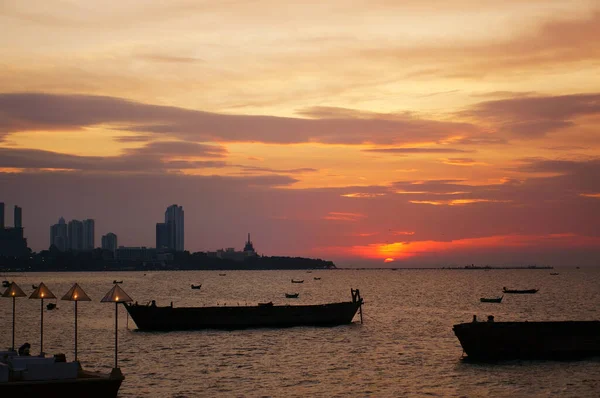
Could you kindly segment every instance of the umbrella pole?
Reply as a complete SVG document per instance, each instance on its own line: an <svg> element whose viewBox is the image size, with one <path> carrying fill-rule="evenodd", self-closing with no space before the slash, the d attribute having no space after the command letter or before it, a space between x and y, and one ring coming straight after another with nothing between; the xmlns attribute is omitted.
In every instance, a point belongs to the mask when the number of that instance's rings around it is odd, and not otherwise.
<svg viewBox="0 0 600 398"><path fill-rule="evenodd" d="M75 321L74 325L75 331L75 361L77 361L77 301L75 301Z"/></svg>
<svg viewBox="0 0 600 398"><path fill-rule="evenodd" d="M43 315L43 297L41 300L41 325L40 344L40 356L43 356Z"/></svg>
<svg viewBox="0 0 600 398"><path fill-rule="evenodd" d="M12 319L13 323L12 332L12 346L11 350L13 351L15 350L14 346L15 348L15 298L13 295L13 315Z"/></svg>
<svg viewBox="0 0 600 398"><path fill-rule="evenodd" d="M115 363L114 368L118 368L117 363L117 358L118 348L117 350L118 344L118 302L115 302Z"/></svg>

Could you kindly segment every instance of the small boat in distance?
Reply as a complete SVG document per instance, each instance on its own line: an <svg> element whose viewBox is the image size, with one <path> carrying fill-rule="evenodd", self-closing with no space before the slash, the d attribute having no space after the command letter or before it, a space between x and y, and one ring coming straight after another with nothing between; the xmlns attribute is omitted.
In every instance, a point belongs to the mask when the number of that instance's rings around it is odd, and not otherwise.
<svg viewBox="0 0 600 398"><path fill-rule="evenodd" d="M113 280L113 284L119 284L123 283L123 280L119 281L115 280Z"/></svg>
<svg viewBox="0 0 600 398"><path fill-rule="evenodd" d="M10 286L10 282L8 280L4 280L2 283L3 288L4 287L8 287Z"/></svg>
<svg viewBox="0 0 600 398"><path fill-rule="evenodd" d="M226 274L224 273L220 273L219 276L226 276Z"/></svg>
<svg viewBox="0 0 600 398"><path fill-rule="evenodd" d="M315 277L312 279L317 280L321 280L321 277Z"/></svg>
<svg viewBox="0 0 600 398"><path fill-rule="evenodd" d="M557 276L555 275L559 275L559 273L550 273L550 275Z"/></svg>
<svg viewBox="0 0 600 398"><path fill-rule="evenodd" d="M197 290L201 289L202 284L201 286L201 284L197 285L191 284L191 289L195 289Z"/></svg>
<svg viewBox="0 0 600 398"><path fill-rule="evenodd" d="M54 303L49 303L46 306L48 311L49 310L53 310L57 308L56 304Z"/></svg>
<svg viewBox="0 0 600 398"><path fill-rule="evenodd" d="M453 325L453 330L469 360L533 359L574 359L600 355L600 321L568 321L524 322L495 322L493 316L489 316L487 322L472 322Z"/></svg>
<svg viewBox="0 0 600 398"><path fill-rule="evenodd" d="M288 298L297 298L299 297L299 293L285 293L285 297Z"/></svg>
<svg viewBox="0 0 600 398"><path fill-rule="evenodd" d="M296 280L292 279L291 282L292 283L302 283L305 281L303 280Z"/></svg>
<svg viewBox="0 0 600 398"><path fill-rule="evenodd" d="M363 303L359 290L351 289L352 301L305 305L275 305L271 302L251 306L181 307L146 305L123 303L139 330L144 331L165 331L215 329L228 330L254 328L279 328L301 326L335 326L352 323L353 318Z"/></svg>
<svg viewBox="0 0 600 398"><path fill-rule="evenodd" d="M34 289L34 290L38 288L38 286L33 284L32 285L32 289Z"/></svg>
<svg viewBox="0 0 600 398"><path fill-rule="evenodd" d="M493 303L501 303L501 302L503 298L503 294L501 297L491 298L480 298L480 302Z"/></svg>
<svg viewBox="0 0 600 398"><path fill-rule="evenodd" d="M505 287L503 287L503 291L504 293L519 294L533 294L538 292L540 290L538 289L526 289L522 290L516 289L508 289Z"/></svg>

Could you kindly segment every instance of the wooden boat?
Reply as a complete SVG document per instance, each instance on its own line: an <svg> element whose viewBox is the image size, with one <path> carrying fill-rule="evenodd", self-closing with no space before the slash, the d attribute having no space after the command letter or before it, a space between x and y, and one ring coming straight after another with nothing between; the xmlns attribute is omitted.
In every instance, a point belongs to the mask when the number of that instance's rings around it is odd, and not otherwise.
<svg viewBox="0 0 600 398"><path fill-rule="evenodd" d="M148 331L194 330L209 329L222 329L226 330L252 328L275 328L301 326L334 326L351 323L356 313L360 309L363 302L358 289L351 289L352 301L322 304L302 305L273 305L272 302L254 306L224 306L202 307L180 307L132 304L123 303L139 330Z"/></svg>
<svg viewBox="0 0 600 398"><path fill-rule="evenodd" d="M305 281L303 280L296 280L292 279L291 282L292 283L302 283Z"/></svg>
<svg viewBox="0 0 600 398"><path fill-rule="evenodd" d="M501 302L503 298L503 294L501 297L491 298L480 298L480 302L493 303L501 303Z"/></svg>
<svg viewBox="0 0 600 398"><path fill-rule="evenodd" d="M519 359L569 359L600 355L600 321L558 321L536 322L494 322L492 317L492 322L473 322L454 325L453 330L469 359L478 360Z"/></svg>
<svg viewBox="0 0 600 398"><path fill-rule="evenodd" d="M124 378L120 371L109 374L101 374L82 370L79 362L61 362L54 358L19 356L13 351L0 352L0 380L0 397L31 397L35 396L68 398L83 397L116 397L119 389Z"/></svg>
<svg viewBox="0 0 600 398"><path fill-rule="evenodd" d="M513 289L508 289L505 287L503 287L503 291L504 293L517 294L533 294L538 292L540 290L538 289L527 289L523 290Z"/></svg>
<svg viewBox="0 0 600 398"><path fill-rule="evenodd" d="M288 298L297 298L299 297L299 293L285 293L285 297Z"/></svg>
<svg viewBox="0 0 600 398"><path fill-rule="evenodd" d="M122 279L121 281L113 280L113 284L119 284L123 283Z"/></svg>
<svg viewBox="0 0 600 398"><path fill-rule="evenodd" d="M197 285L191 284L191 289L197 289L197 290L201 289L202 284L201 286L201 284Z"/></svg>

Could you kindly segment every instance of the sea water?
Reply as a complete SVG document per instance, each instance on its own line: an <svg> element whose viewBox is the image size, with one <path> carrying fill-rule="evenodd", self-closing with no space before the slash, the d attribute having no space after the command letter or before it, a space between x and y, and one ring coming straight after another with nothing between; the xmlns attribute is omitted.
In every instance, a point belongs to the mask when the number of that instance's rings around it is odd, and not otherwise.
<svg viewBox="0 0 600 398"><path fill-rule="evenodd" d="M112 287L113 280L124 280L120 286L136 301L143 304L155 299L159 305L190 306L237 305L256 305L259 301L291 305L351 301L350 288L358 288L364 300L362 325L358 313L353 324L329 328L307 327L229 331L139 332L122 306L118 306L118 365L126 377L118 396L125 397L400 397L408 396L475 397L483 396L504 397L536 396L595 397L600 396L600 358L575 361L508 361L491 364L474 364L461 360L462 349L452 330L453 324L471 321L473 314L482 319L494 314L496 321L600 320L600 268L562 268L551 270L358 270L270 271L190 271L86 273L32 273L6 274L3 279L13 280L30 295L33 284L45 283L60 300L38 300L22 298L16 300L16 346L29 341L33 355L40 351L40 311L44 312L44 350L47 354L64 353L72 361L74 343L74 304L60 299L76 281L94 301L78 303L78 356L85 369L108 373L114 365L115 327L115 304L99 302ZM1 328L0 345L3 349L11 345L12 327L12 303L10 299L0 299ZM499 297L503 286L519 289L540 288L539 293L530 295L505 295L501 304L479 302L479 297ZM285 293L299 293L299 299L285 299ZM48 312L45 305L51 301L59 308ZM292 284L290 279L304 279L303 284ZM201 290L192 290L190 284L201 284Z"/></svg>

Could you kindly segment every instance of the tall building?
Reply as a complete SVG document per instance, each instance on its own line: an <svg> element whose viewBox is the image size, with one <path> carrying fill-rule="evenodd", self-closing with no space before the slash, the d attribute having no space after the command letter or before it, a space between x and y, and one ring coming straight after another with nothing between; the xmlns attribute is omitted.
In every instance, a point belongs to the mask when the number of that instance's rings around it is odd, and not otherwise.
<svg viewBox="0 0 600 398"><path fill-rule="evenodd" d="M57 249L61 251L65 251L68 247L68 228L66 223L63 217L60 217L57 224L52 225L50 228L50 246L54 245Z"/></svg>
<svg viewBox="0 0 600 398"><path fill-rule="evenodd" d="M78 251L83 250L83 223L78 220L71 220L68 224L68 249L74 251Z"/></svg>
<svg viewBox="0 0 600 398"><path fill-rule="evenodd" d="M156 249L164 249L169 248L169 240L167 224L163 223L156 223L156 243L155 245Z"/></svg>
<svg viewBox="0 0 600 398"><path fill-rule="evenodd" d="M82 236L82 250L87 251L92 251L95 247L95 234L94 230L95 226L95 221L92 219L87 219L82 221L82 229L83 227Z"/></svg>
<svg viewBox="0 0 600 398"><path fill-rule="evenodd" d="M167 230L168 242L168 248L177 251L184 251L184 212L182 206L178 206L176 204L169 206L165 212L165 222Z"/></svg>
<svg viewBox="0 0 600 398"><path fill-rule="evenodd" d="M113 233L110 232L105 235L102 236L102 239L101 246L103 250L108 250L113 252L114 253L117 249L118 248L117 243L117 235Z"/></svg>
<svg viewBox="0 0 600 398"><path fill-rule="evenodd" d="M28 255L29 251L27 246L27 242L23 234L23 229L21 219L21 208L15 205L15 210L14 227L12 228L5 226L4 217L4 203L0 202L0 256L15 257L19 257Z"/></svg>
<svg viewBox="0 0 600 398"><path fill-rule="evenodd" d="M17 228L22 228L22 208L16 205L14 207L14 227Z"/></svg>

